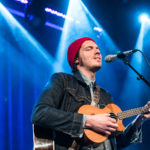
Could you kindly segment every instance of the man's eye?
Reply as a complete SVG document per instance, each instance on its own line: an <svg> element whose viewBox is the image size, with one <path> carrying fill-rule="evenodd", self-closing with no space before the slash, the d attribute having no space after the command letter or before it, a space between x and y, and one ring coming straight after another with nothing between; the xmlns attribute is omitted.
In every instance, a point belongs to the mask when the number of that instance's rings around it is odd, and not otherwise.
<svg viewBox="0 0 150 150"><path fill-rule="evenodd" d="M92 49L92 47L88 47L85 49L90 50Z"/></svg>

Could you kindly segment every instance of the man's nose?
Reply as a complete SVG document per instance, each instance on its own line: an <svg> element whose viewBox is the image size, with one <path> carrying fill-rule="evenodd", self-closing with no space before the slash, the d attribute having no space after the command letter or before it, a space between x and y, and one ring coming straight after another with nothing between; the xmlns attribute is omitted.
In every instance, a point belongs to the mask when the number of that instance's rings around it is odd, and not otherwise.
<svg viewBox="0 0 150 150"><path fill-rule="evenodd" d="M101 54L99 49L97 49L95 50L96 54L100 54L99 55Z"/></svg>

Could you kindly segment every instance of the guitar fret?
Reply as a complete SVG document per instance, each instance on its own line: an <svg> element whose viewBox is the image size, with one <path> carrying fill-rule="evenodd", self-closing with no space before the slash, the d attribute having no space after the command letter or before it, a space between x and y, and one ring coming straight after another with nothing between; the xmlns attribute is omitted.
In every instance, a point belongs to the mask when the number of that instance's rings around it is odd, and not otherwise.
<svg viewBox="0 0 150 150"><path fill-rule="evenodd" d="M117 115L120 120L122 120L126 118L128 118L132 116L133 116L147 112L149 107L147 106L143 107L142 107L129 110L118 113Z"/></svg>

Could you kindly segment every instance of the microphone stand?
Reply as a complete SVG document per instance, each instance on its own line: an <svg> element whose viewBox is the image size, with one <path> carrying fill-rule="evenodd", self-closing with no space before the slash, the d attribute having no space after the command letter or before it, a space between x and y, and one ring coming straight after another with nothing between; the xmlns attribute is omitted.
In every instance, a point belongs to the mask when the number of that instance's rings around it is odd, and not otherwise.
<svg viewBox="0 0 150 150"><path fill-rule="evenodd" d="M135 67L134 69L129 63L128 60L127 60L124 58L122 58L122 59L124 63L125 64L129 66L134 72L138 74L137 80L138 78L138 80L142 79L150 88L150 82L149 82L145 79L143 75L141 75L136 69L135 71Z"/></svg>

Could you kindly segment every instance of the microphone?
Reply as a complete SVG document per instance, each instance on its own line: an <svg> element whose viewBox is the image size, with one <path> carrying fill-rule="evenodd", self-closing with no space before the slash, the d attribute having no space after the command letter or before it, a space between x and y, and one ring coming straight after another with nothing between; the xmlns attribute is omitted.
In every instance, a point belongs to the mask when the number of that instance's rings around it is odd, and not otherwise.
<svg viewBox="0 0 150 150"><path fill-rule="evenodd" d="M135 52L140 51L138 49L134 49L132 50L125 51L123 52L118 54L114 54L108 55L104 58L106 62L111 62L117 59L117 58L121 58L119 59L124 58L129 55L130 55Z"/></svg>

